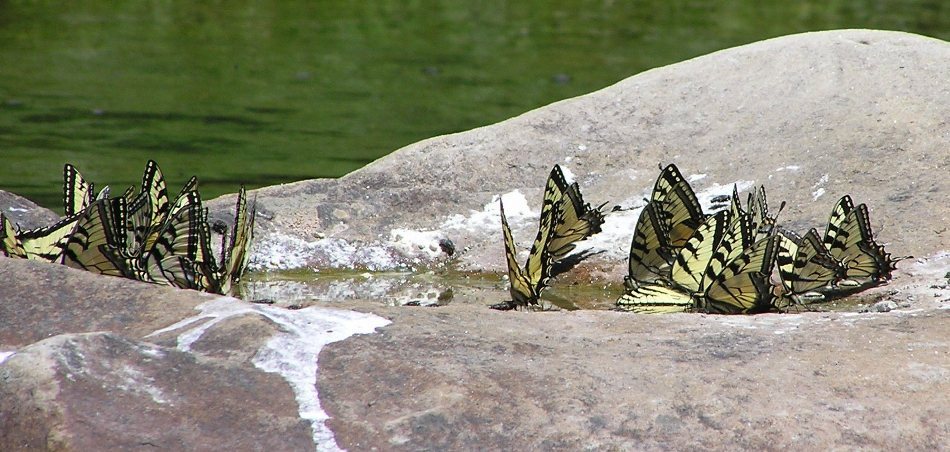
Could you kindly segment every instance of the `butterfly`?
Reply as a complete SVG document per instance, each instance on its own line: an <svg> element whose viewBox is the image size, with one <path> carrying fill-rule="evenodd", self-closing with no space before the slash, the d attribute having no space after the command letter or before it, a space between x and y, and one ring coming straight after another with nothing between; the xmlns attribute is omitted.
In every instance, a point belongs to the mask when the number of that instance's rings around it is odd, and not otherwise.
<svg viewBox="0 0 950 452"><path fill-rule="evenodd" d="M555 165L550 174L549 178L560 193L561 202L558 204L563 212L561 221L555 225L554 234L549 243L549 252L555 261L559 260L572 251L576 247L575 242L583 240L600 231L604 220L602 209L606 203L593 209L589 203L585 203L582 196L577 182L567 183L562 170L559 165Z"/></svg>
<svg viewBox="0 0 950 452"><path fill-rule="evenodd" d="M846 276L850 279L868 280L873 283L891 279L892 271L896 269L896 263L911 256L895 258L885 251L883 246L876 243L873 238L867 206L863 203L855 207L850 196L845 194L833 208L822 242L833 258L846 268Z"/></svg>
<svg viewBox="0 0 950 452"><path fill-rule="evenodd" d="M539 304L541 291L545 288L551 270L552 258L547 249L547 244L553 233L555 217L554 194L548 195L550 191L546 191L545 200L540 222L538 235L523 269L517 259L517 251L504 210L503 202L499 199L501 221L504 239L506 257L510 286L509 291L512 298L510 302L491 306L497 309L509 309Z"/></svg>
<svg viewBox="0 0 950 452"><path fill-rule="evenodd" d="M86 270L95 273L113 276L127 276L131 273L126 262L118 252L124 247L119 236L121 231L116 228L122 221L120 217L124 214L125 200L120 197L113 200L97 200L82 210L72 232L64 237L60 245L61 251L56 261L69 267Z"/></svg>

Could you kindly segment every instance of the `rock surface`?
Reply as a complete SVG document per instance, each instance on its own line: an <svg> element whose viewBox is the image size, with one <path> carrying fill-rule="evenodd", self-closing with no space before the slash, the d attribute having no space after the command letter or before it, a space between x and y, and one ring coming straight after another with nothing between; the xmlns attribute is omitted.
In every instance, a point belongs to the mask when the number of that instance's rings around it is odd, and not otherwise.
<svg viewBox="0 0 950 452"><path fill-rule="evenodd" d="M950 441L950 309L880 314L846 314L840 313L727 317L683 314L654 317L599 311L536 313L501 313L459 304L438 308L392 308L372 310L394 320L381 334L366 336L329 346L321 356L320 391L340 445L351 450L741 450L898 450L937 450Z"/></svg>
<svg viewBox="0 0 950 452"><path fill-rule="evenodd" d="M505 266L495 197L504 194L516 240L526 250L534 236L543 185L552 165L560 163L576 176L587 200L596 205L605 202L634 210L609 215L603 232L583 246L600 253L581 263L579 275L619 282L624 274L632 227L662 165L676 162L704 201L715 194L730 194L733 182L742 189L765 183L774 210L782 199L789 203L779 219L784 226L804 233L810 226L823 230L833 204L845 193L870 206L875 230L895 255L927 256L950 247L950 180L945 176L950 170L950 43L900 32L848 30L793 35L730 49L639 74L597 92L549 105L495 125L414 143L338 180L310 180L257 190L260 238L254 263L266 268L323 267L385 269L403 266L438 266L448 261L464 270L504 272ZM449 259L437 246L439 238L451 238L459 252ZM215 206L231 207L230 197Z"/></svg>
<svg viewBox="0 0 950 452"><path fill-rule="evenodd" d="M51 210L40 206L29 200L18 195L0 190L0 207L4 216L8 218L13 224L17 225L24 230L42 227L50 225L58 221L59 217Z"/></svg>
<svg viewBox="0 0 950 452"><path fill-rule="evenodd" d="M876 230L892 252L920 257L903 263L893 283L867 291L868 304L888 305L888 312L798 314L725 317L686 314L656 317L604 311L494 313L478 303L428 308L385 307L372 298L338 304L315 300L266 306L89 274L61 267L0 257L0 450L106 450L110 449L293 450L344 448L351 450L487 449L938 449L950 443L950 310L947 168L950 164L950 85L950 45L903 33L850 30L790 36L725 51L641 74L598 92L545 107L497 125L417 143L337 181L306 181L257 191L261 226L257 263L269 267L321 266L382 268L451 264L466 269L502 271L504 263L492 197L503 193L519 238L529 236L544 179L552 164L562 162L576 175L589 202L608 200L630 210L612 213L603 234L586 245L601 253L581 263L578 274L612 281L621 277L636 209L657 175L656 163L677 162L703 196L729 191L732 182L766 184L773 203L790 202L781 218L792 229L821 225L835 200L845 192L870 205ZM230 222L234 197L210 201L215 216ZM436 244L447 236L460 251L449 259Z"/></svg>

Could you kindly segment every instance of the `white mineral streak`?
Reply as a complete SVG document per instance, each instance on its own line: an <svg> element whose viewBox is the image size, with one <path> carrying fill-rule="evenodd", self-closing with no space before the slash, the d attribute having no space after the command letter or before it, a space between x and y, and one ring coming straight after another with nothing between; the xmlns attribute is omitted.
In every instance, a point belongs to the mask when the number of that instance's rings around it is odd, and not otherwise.
<svg viewBox="0 0 950 452"><path fill-rule="evenodd" d="M343 239L329 237L308 241L287 234L275 233L255 244L249 268L253 270L275 270L305 268L316 263L319 267L342 268L352 268L361 267L376 271L397 268L401 264L392 251L393 245L378 242L367 244L355 244Z"/></svg>
<svg viewBox="0 0 950 452"><path fill-rule="evenodd" d="M702 174L697 174L691 175L687 177L687 181L691 183L696 181L701 180L707 177L707 174L701 173Z"/></svg>
<svg viewBox="0 0 950 452"><path fill-rule="evenodd" d="M368 334L391 322L386 319L370 314L328 308L312 307L293 311L270 306L249 304L229 297L220 297L198 306L200 314L154 332L150 336L172 331L185 330L178 335L178 349L187 352L208 328L221 321L231 317L246 314L255 314L263 316L279 325L281 332L274 335L256 355L253 360L254 365L264 371L278 374L288 382L295 394L301 418L311 422L313 438L317 451L341 451L325 422L329 417L320 405L316 385L318 367L317 358L324 345L339 341L356 334Z"/></svg>
<svg viewBox="0 0 950 452"><path fill-rule="evenodd" d="M12 356L17 352L14 351L0 351L0 363L2 363L8 358Z"/></svg>
<svg viewBox="0 0 950 452"><path fill-rule="evenodd" d="M496 195L480 211L470 210L469 215L456 214L448 217L442 224L439 229L443 231L448 230L464 230L473 232L490 228L495 231L500 228L499 196ZM525 196L518 189L500 196L505 208L506 217L512 227L527 218L537 218L537 213L531 209Z"/></svg>
<svg viewBox="0 0 950 452"><path fill-rule="evenodd" d="M820 177L819 181L814 184L812 188L816 189L812 192L813 200L817 200L820 197L825 193L825 189L821 186L825 184L830 180L828 174L825 174Z"/></svg>

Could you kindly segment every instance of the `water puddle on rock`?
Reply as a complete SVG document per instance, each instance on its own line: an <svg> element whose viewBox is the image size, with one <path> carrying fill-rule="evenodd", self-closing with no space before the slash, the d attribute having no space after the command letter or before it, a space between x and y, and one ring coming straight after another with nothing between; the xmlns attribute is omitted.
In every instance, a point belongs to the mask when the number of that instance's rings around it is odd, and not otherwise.
<svg viewBox="0 0 950 452"><path fill-rule="evenodd" d="M293 270L289 271L250 272L239 288L238 297L250 301L267 300L287 307L304 307L316 302L324 303L371 300L388 306L418 306L429 307L460 303L488 306L510 299L507 280L499 275L488 273L469 273L452 271L400 272L372 272L337 270ZM625 289L621 283L560 283L555 280L542 296L545 305L554 309L574 310L579 309L609 310L615 308L615 302ZM811 309L825 311L859 311L879 301L859 293L842 299L812 305Z"/></svg>

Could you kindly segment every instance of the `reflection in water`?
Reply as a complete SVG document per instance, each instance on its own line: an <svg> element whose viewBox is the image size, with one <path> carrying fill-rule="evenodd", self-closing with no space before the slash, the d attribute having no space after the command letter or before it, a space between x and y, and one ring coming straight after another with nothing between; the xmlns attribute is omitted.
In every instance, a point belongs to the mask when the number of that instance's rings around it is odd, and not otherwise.
<svg viewBox="0 0 950 452"><path fill-rule="evenodd" d="M364 301L394 306L415 306L432 307L456 303L463 303L486 306L510 299L507 280L495 274L436 272L415 273L405 272L349 272L345 271L317 272L295 269L294 271L254 272L248 274L248 280L242 283L237 296L250 301L271 301L286 307L305 306L312 302ZM555 281L542 295L542 309L574 310L579 309L614 310L616 300L623 291L622 284L567 283ZM873 293L860 293L826 303L816 303L805 307L799 306L789 311L795 313L811 311L865 311L892 293L878 291Z"/></svg>
<svg viewBox="0 0 950 452"><path fill-rule="evenodd" d="M287 271L283 272L251 273L248 281L242 284L240 296L248 300L274 300L282 304L294 305L312 301L327 301L368 300L394 306L435 306L453 303L468 303L488 306L510 298L506 279L490 274L455 274L379 272L375 273ZM552 306L561 309L610 309L622 288L587 285L567 285L546 290L543 299Z"/></svg>

